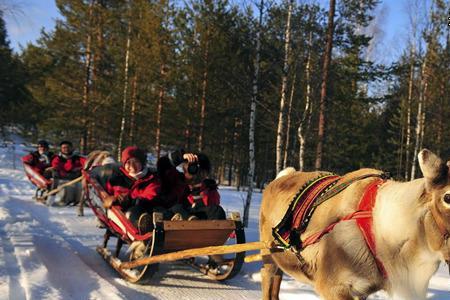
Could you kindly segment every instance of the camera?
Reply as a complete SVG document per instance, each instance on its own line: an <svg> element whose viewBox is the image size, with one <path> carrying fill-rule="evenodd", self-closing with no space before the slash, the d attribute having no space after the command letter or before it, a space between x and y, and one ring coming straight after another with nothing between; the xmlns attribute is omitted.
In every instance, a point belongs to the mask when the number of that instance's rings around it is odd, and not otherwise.
<svg viewBox="0 0 450 300"><path fill-rule="evenodd" d="M187 172L192 175L196 175L198 173L199 169L200 168L198 163L196 162L194 163L190 163L187 168Z"/></svg>

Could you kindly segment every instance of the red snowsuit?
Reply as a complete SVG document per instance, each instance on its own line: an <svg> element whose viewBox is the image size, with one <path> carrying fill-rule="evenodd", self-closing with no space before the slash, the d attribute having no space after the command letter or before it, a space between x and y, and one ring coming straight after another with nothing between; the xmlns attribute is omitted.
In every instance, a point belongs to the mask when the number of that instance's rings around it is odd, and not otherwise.
<svg viewBox="0 0 450 300"><path fill-rule="evenodd" d="M85 158L77 155L71 155L70 157L66 158L59 154L53 158L51 162L51 166L55 169L57 176L62 179L67 179L71 180L81 176L81 171L86 160Z"/></svg>

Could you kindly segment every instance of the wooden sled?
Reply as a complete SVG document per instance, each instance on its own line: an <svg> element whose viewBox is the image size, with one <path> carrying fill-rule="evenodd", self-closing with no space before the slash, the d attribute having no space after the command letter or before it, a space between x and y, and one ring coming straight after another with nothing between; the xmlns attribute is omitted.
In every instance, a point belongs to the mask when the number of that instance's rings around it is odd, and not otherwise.
<svg viewBox="0 0 450 300"><path fill-rule="evenodd" d="M261 242L249 243L245 244L245 232L238 213L232 213L230 219L224 220L164 221L161 213L153 213L153 231L141 235L117 205L107 209L103 208L103 199L108 195L95 179L91 178L85 171L85 196L88 204L101 223L105 226L106 230L102 246L97 247L97 252L127 281L135 283L146 283L156 271L159 262L184 261L216 281L220 281L232 278L239 272L244 262L245 251L267 248L265 244ZM107 246L110 237L117 237L117 244L113 254ZM145 249L135 249L131 245L137 242L141 242ZM123 244L128 244L128 254L121 250Z"/></svg>
<svg viewBox="0 0 450 300"><path fill-rule="evenodd" d="M32 184L36 186L36 189L35 194L33 198L40 202L45 202L46 198L46 194L51 186L52 186L53 181L50 179L46 179L43 175L39 173L29 165L25 163L23 165L25 173L28 178L31 182Z"/></svg>

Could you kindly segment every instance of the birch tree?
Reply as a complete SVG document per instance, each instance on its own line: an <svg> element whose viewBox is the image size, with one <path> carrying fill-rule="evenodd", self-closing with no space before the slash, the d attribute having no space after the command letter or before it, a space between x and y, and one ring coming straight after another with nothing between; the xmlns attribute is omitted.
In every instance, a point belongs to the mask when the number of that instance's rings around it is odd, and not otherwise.
<svg viewBox="0 0 450 300"><path fill-rule="evenodd" d="M81 152L85 154L87 153L88 144L89 136L88 138L89 116L89 107L91 79L92 49L91 51L92 43L92 32L91 34L92 20L93 8L96 0L91 0L89 5L88 12L88 26L86 36L85 64L85 77L83 89L83 96L82 105L83 109L82 124L83 122L82 131L82 135L80 144Z"/></svg>
<svg viewBox="0 0 450 300"><path fill-rule="evenodd" d="M250 206L253 192L254 179L255 171L255 132L256 110L256 104L258 96L258 83L260 64L261 37L262 31L263 10L264 6L264 0L261 0L259 6L259 19L257 24L256 33L256 51L254 63L254 71L252 83L252 94L250 108L249 136L249 158L248 181L248 187L246 199L244 207L244 216L243 221L245 227L248 227L248 223Z"/></svg>
<svg viewBox="0 0 450 300"><path fill-rule="evenodd" d="M287 84L288 80L289 64L290 47L291 25L291 19L293 7L293 0L289 0L288 5L288 10L285 33L284 50L283 72L282 79L281 91L280 108L279 112L277 132L276 149L276 173L279 173L281 171L283 164L283 152L285 141L286 130L287 124L287 115L288 105L286 105Z"/></svg>
<svg viewBox="0 0 450 300"><path fill-rule="evenodd" d="M119 139L117 147L117 155L119 162L121 155L122 149L125 130L126 114L127 103L128 81L128 75L130 51L131 41L131 3L128 3L129 7L129 13L126 42L125 58L124 71L124 80L123 82L124 86L123 91L122 108L121 123L120 128Z"/></svg>
<svg viewBox="0 0 450 300"><path fill-rule="evenodd" d="M312 113L311 90L311 67L312 35L311 30L309 34L308 45L308 54L305 69L306 90L305 93L305 105L301 120L297 132L299 140L299 171L304 171L304 158L306 139L306 133L310 126Z"/></svg>

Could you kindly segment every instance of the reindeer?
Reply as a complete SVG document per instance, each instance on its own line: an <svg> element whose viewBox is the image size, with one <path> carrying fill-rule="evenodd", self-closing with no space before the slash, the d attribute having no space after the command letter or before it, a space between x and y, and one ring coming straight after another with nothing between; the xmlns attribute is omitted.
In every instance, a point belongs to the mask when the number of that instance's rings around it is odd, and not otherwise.
<svg viewBox="0 0 450 300"><path fill-rule="evenodd" d="M312 285L321 298L337 300L352 299L366 299L370 294L382 289L387 291L392 299L425 299L430 278L436 271L441 261L448 261L450 257L448 239L450 228L450 176L449 171L450 161L445 163L429 150L424 149L419 154L419 164L424 178L406 182L387 180L378 188L372 213L372 230L375 242L376 256L371 252L355 220L338 222L336 226L316 243L305 248L298 254L291 250L277 251L273 249L263 252L262 283L263 299L277 299L283 272L302 282ZM319 172L297 172L289 169L284 175L271 182L264 192L260 214L260 239L266 241L275 241L271 231L281 220L294 196L307 181L318 176ZM349 187L318 206L313 215L305 231L300 236L301 240L337 221L357 209L360 199L368 185L376 179L371 177L353 182ZM369 173L382 174L376 169L362 169L343 176L341 180L347 180ZM381 273L379 263L384 268L385 274Z"/></svg>

